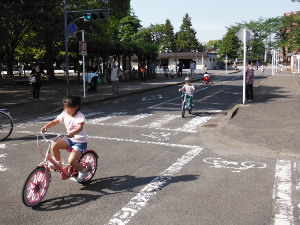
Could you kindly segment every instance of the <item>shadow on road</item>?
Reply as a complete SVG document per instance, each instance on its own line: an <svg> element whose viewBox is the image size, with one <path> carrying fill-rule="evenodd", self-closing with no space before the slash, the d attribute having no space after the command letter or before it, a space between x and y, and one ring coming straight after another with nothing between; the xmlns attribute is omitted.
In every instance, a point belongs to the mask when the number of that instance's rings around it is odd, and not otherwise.
<svg viewBox="0 0 300 225"><path fill-rule="evenodd" d="M142 177L138 178L134 176L118 176L116 177L110 177L94 180L90 183L85 185L81 190L90 191L97 193L95 194L75 194L49 199L44 201L36 207L33 207L33 210L38 211L55 211L62 210L75 207L80 206L99 199L102 197L112 195L129 192L135 192L137 191L132 189L146 185L156 178L155 176L149 177ZM162 189L169 185L173 183L186 182L193 181L198 179L198 175L183 175L173 177L167 181L164 185L159 188Z"/></svg>

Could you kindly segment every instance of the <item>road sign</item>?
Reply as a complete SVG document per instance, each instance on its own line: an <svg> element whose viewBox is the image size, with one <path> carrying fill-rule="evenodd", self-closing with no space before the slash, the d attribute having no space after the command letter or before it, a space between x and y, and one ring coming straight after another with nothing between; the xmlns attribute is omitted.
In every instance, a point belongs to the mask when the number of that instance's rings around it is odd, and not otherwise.
<svg viewBox="0 0 300 225"><path fill-rule="evenodd" d="M77 28L76 24L72 23L70 23L67 27L68 32L69 34L73 34L76 33L77 29Z"/></svg>
<svg viewBox="0 0 300 225"><path fill-rule="evenodd" d="M208 53L207 56L209 58L213 57L212 56L212 55Z"/></svg>
<svg viewBox="0 0 300 225"><path fill-rule="evenodd" d="M87 55L87 42L85 41L80 41L79 43L79 47L80 55Z"/></svg>
<svg viewBox="0 0 300 225"><path fill-rule="evenodd" d="M246 42L247 42L255 36L253 35L255 35L253 31L248 28L249 27L243 26L245 27L242 27L236 35L240 41L244 42L244 30L246 30Z"/></svg>

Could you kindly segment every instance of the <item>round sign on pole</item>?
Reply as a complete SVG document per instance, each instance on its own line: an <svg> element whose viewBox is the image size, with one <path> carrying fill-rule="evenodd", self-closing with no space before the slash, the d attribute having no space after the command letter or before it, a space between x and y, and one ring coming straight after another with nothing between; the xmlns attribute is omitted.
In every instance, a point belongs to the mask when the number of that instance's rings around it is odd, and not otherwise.
<svg viewBox="0 0 300 225"><path fill-rule="evenodd" d="M69 34L71 34L76 33L77 29L77 28L76 24L72 23L71 23L67 26L67 30Z"/></svg>

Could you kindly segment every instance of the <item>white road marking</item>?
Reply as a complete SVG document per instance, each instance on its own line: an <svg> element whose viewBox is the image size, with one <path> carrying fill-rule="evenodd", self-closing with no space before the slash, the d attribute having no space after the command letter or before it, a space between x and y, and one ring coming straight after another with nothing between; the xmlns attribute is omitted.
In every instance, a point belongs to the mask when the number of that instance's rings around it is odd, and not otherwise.
<svg viewBox="0 0 300 225"><path fill-rule="evenodd" d="M144 97L142 100L143 101L149 101L158 99L162 99L164 97L161 95L157 95L155 96Z"/></svg>
<svg viewBox="0 0 300 225"><path fill-rule="evenodd" d="M7 168L1 164L0 165L0 172L4 172L8 170L8 168ZM8 154L0 154L0 159L5 158L6 158Z"/></svg>
<svg viewBox="0 0 300 225"><path fill-rule="evenodd" d="M142 136L150 138L157 141L166 141L170 139L170 137L172 134L173 133L160 132L153 132L150 134L142 134ZM178 133L174 133L173 134L177 134Z"/></svg>
<svg viewBox="0 0 300 225"><path fill-rule="evenodd" d="M201 148L203 147L192 145L190 145L174 144L162 142L150 141L145 141L134 139L117 138L109 137L93 136L89 136L90 139L95 139L111 141L124 142L136 143L141 144L150 144L163 146L170 147L187 148L191 149L192 148Z"/></svg>
<svg viewBox="0 0 300 225"><path fill-rule="evenodd" d="M6 144L0 144L0 149L2 149L6 148Z"/></svg>
<svg viewBox="0 0 300 225"><path fill-rule="evenodd" d="M144 207L145 207L150 198L157 194L179 171L188 163L196 157L204 148L194 148L186 153L167 169L161 173L153 180L147 185L134 197L118 212L113 216L113 218L108 221L107 225L119 225L128 224L133 217Z"/></svg>
<svg viewBox="0 0 300 225"><path fill-rule="evenodd" d="M194 118L187 123L181 127L176 130L180 131L197 131L198 126L206 123L213 118L211 117L196 117Z"/></svg>
<svg viewBox="0 0 300 225"><path fill-rule="evenodd" d="M113 113L107 116L93 119L91 119L87 121L89 125L90 124L94 124L96 125L104 121L120 116L128 114L125 112L116 112L114 113Z"/></svg>
<svg viewBox="0 0 300 225"><path fill-rule="evenodd" d="M291 172L292 166L291 161L287 160L277 160L276 169L275 179L274 192L275 210L274 225L293 225L294 223L293 208L291 195L292 193L291 187L292 189Z"/></svg>
<svg viewBox="0 0 300 225"><path fill-rule="evenodd" d="M181 107L176 108L168 107L154 107L151 109L155 110L159 110L172 111L180 111L182 110ZM219 110L201 109L198 110L194 108L193 111L195 111L205 113L220 113L224 110Z"/></svg>
<svg viewBox="0 0 300 225"><path fill-rule="evenodd" d="M202 161L213 166L210 167L219 168L232 169L231 173L232 172L235 172L240 173L238 172L244 171L250 169L264 169L268 166L266 164L258 162L251 162L253 161L238 163L240 162L229 161L219 158L207 158Z"/></svg>
<svg viewBox="0 0 300 225"><path fill-rule="evenodd" d="M112 124L115 126L122 126L129 125L140 120L142 120L153 115L154 114L146 114L142 113L144 114L140 114L130 117L127 119L114 123Z"/></svg>
<svg viewBox="0 0 300 225"><path fill-rule="evenodd" d="M172 115L168 114L163 117L163 118L153 122L145 126L145 127L152 128L160 128L164 125L165 125L169 123L173 120L178 119L176 118L180 118L180 116L178 115Z"/></svg>

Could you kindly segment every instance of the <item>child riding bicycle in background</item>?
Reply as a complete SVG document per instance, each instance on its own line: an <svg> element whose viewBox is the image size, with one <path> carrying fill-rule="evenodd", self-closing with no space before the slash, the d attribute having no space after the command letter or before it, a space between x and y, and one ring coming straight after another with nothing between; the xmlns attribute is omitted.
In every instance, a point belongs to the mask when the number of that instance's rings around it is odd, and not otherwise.
<svg viewBox="0 0 300 225"><path fill-rule="evenodd" d="M61 157L60 153L60 149L66 149L64 150L73 149L68 159L68 163L78 171L80 172L76 181L80 182L84 181L88 174L86 170L83 167L78 161L87 148L87 142L88 140L86 132L83 127L86 122L85 116L80 112L81 98L78 96L71 96L63 99L64 111L54 120L46 125L42 128L42 132L47 132L48 129L53 127L60 123L64 123L68 133L68 139L60 139L51 145L51 150L53 155L58 164L62 167ZM51 169L55 170L58 168L53 168Z"/></svg>
<svg viewBox="0 0 300 225"><path fill-rule="evenodd" d="M194 85L191 85L191 81L189 77L188 76L185 80L185 84L181 89L180 87L179 92L185 91L186 95L187 94L188 104L189 109L192 109L193 107L193 95L195 91L195 89ZM182 95L182 100L184 100L184 96L185 96L183 93Z"/></svg>

